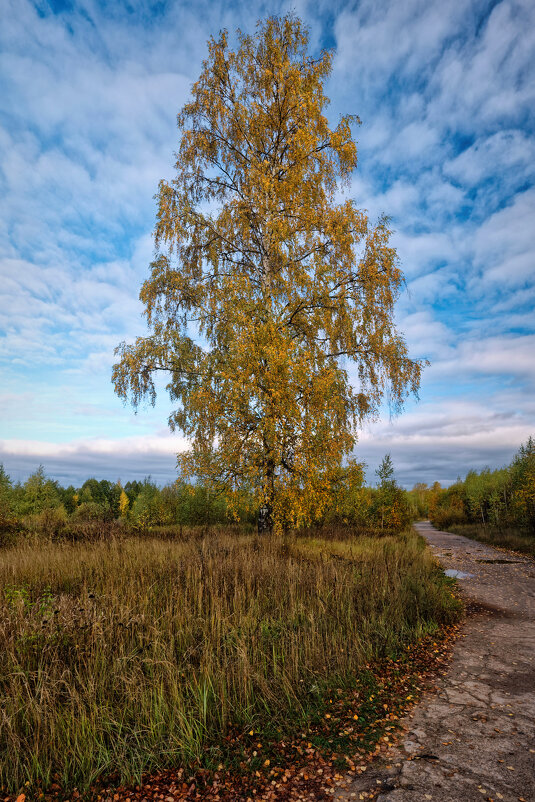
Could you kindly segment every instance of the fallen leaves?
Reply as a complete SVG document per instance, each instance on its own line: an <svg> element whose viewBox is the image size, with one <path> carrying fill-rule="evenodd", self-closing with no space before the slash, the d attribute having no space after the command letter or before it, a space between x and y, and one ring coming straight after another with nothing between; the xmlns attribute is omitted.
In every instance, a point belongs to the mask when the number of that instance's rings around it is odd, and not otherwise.
<svg viewBox="0 0 535 802"><path fill-rule="evenodd" d="M446 664L457 627L445 628L440 650L430 646L429 638L411 648L403 659L389 660L365 666L354 689L332 689L311 714L307 725L300 724L297 732L270 733L251 728L230 728L225 738L217 769L209 769L200 763L189 767L171 768L145 777L140 785L113 787L113 781L93 789L89 797L94 802L216 802L287 800L291 802L332 799L335 790L364 772L375 756L385 753L399 729L399 718L416 703L420 691ZM46 794L40 793L41 802L57 802L61 799L75 799L75 794L62 789L55 783ZM6 802L26 802L25 794L9 798ZM361 799L375 799L377 791L361 794Z"/></svg>

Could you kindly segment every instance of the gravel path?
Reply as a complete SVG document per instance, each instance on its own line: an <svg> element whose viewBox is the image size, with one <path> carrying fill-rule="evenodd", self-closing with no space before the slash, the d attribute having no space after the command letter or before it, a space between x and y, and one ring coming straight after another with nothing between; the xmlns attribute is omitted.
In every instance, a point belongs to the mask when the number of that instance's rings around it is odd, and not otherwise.
<svg viewBox="0 0 535 802"><path fill-rule="evenodd" d="M336 793L335 800L366 799L371 790L381 788L377 802L418 802L428 800L439 802L471 802L477 800L535 802L535 564L532 560L492 548L466 538L435 530L428 521L416 525L447 572L457 576L460 587L474 612L466 620L448 671L438 682L438 692L427 693L404 723L407 729L404 739L386 758L376 762L349 787Z"/></svg>

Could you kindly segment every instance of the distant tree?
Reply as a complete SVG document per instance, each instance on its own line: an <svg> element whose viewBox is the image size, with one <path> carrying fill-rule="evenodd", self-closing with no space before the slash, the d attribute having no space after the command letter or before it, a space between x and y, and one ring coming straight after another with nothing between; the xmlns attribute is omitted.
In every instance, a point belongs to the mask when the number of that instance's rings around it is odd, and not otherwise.
<svg viewBox="0 0 535 802"><path fill-rule="evenodd" d="M74 519L82 521L109 521L112 517L109 507L100 503L92 501L82 501L76 508L73 514Z"/></svg>
<svg viewBox="0 0 535 802"><path fill-rule="evenodd" d="M231 499L245 487L253 488L266 530L318 518L329 505L344 461L355 445L357 425L377 411L387 385L393 405L400 409L408 392L417 392L422 364L409 358L404 340L394 326L393 311L403 280L385 218L375 225L349 200L339 202L337 193L356 167L357 157L351 126L359 120L347 115L332 129L323 113L328 102L322 87L331 69L332 54L309 55L307 31L294 15L260 21L255 37L238 32L239 48L230 50L226 31L209 41L209 56L178 119L181 135L174 181L160 183L155 238L158 251L140 296L151 333L117 349L120 359L112 372L116 392L136 406L144 398L155 399L154 375L162 371L169 375L168 392L177 405L168 422L189 437L191 449L178 457L183 476L199 476L205 485ZM348 367L352 364L357 385L354 390Z"/></svg>
<svg viewBox="0 0 535 802"><path fill-rule="evenodd" d="M531 435L526 443L522 445L514 458L510 468L513 491L513 502L518 516L519 522L535 533L535 440Z"/></svg>
<svg viewBox="0 0 535 802"><path fill-rule="evenodd" d="M130 508L131 508L135 499L139 494L143 488L143 483L137 480L132 480L134 481L129 481L124 485L124 489L129 499L130 504Z"/></svg>
<svg viewBox="0 0 535 802"><path fill-rule="evenodd" d="M58 491L60 496L61 501L67 513L70 515L73 513L77 506L78 496L76 490L72 484L66 488L58 487Z"/></svg>
<svg viewBox="0 0 535 802"><path fill-rule="evenodd" d="M379 480L379 487L384 490L390 489L396 485L394 477L394 468L390 454L386 454L380 464L376 471L376 474Z"/></svg>
<svg viewBox="0 0 535 802"><path fill-rule="evenodd" d="M128 510L129 504L129 499L125 491L121 489L119 500L119 510L121 517L125 516Z"/></svg>
<svg viewBox="0 0 535 802"><path fill-rule="evenodd" d="M82 486L77 494L79 504L88 503L99 503L94 499L91 485L94 481L97 484L96 480L86 480Z"/></svg>
<svg viewBox="0 0 535 802"><path fill-rule="evenodd" d="M29 514L38 514L48 509L52 509L60 507L61 501L58 483L48 478L45 473L44 468L41 464L38 469L31 475L23 485L23 492L20 501L20 513L24 515Z"/></svg>
<svg viewBox="0 0 535 802"><path fill-rule="evenodd" d="M80 503L93 502L105 506L107 502L107 488L105 483L100 482L95 478L90 478L85 481L80 489L79 497Z"/></svg>
<svg viewBox="0 0 535 802"><path fill-rule="evenodd" d="M141 490L136 497L131 512L132 519L139 527L146 528L161 524L165 522L162 512L162 508L159 489L149 476L143 481Z"/></svg>
<svg viewBox="0 0 535 802"><path fill-rule="evenodd" d="M6 504L12 490L12 482L10 477L5 470L3 463L0 463L0 502L5 502Z"/></svg>
<svg viewBox="0 0 535 802"><path fill-rule="evenodd" d="M372 509L374 516L382 531L394 532L399 531L409 523L411 515L407 494L397 483L394 476L394 467L390 454L386 454L376 472L379 481Z"/></svg>
<svg viewBox="0 0 535 802"><path fill-rule="evenodd" d="M120 508L120 502L123 489L120 482L118 481L114 483L107 482L108 489L107 490L107 500L112 517L117 518L122 514Z"/></svg>
<svg viewBox="0 0 535 802"><path fill-rule="evenodd" d="M85 504L89 503L98 505L101 509L101 515L107 515L115 518L120 515L119 502L122 488L119 483L114 483L108 480L98 480L95 478L89 478L83 484L78 493L77 503L81 504ZM93 507L89 509L97 509Z"/></svg>
<svg viewBox="0 0 535 802"><path fill-rule="evenodd" d="M419 482L415 484L409 493L409 495L413 508L415 518L421 518L428 515L429 511L430 489L426 483Z"/></svg>
<svg viewBox="0 0 535 802"><path fill-rule="evenodd" d="M118 500L120 492L115 484L108 480L100 480L98 483L100 491L100 497L99 499L100 503L108 505L110 509L114 506L116 507L116 512L118 515Z"/></svg>
<svg viewBox="0 0 535 802"><path fill-rule="evenodd" d="M13 523L14 515L14 498L12 482L9 476L6 472L2 463L0 463L0 529L3 527L9 526Z"/></svg>
<svg viewBox="0 0 535 802"><path fill-rule="evenodd" d="M369 504L369 489L363 489L364 475L364 465L352 461L346 469L340 472L340 480L335 489L333 502L327 513L325 523L347 524L362 528L366 523Z"/></svg>
<svg viewBox="0 0 535 802"><path fill-rule="evenodd" d="M485 478L483 474L479 474L473 470L468 472L464 481L464 496L469 518L475 521L478 521L484 524L487 522L486 511L486 496L487 498Z"/></svg>

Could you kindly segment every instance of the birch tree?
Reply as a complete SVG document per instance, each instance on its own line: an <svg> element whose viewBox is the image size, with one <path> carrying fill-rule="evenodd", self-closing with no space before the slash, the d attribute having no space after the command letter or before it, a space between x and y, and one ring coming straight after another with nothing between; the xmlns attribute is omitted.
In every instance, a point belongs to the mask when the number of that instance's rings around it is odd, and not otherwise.
<svg viewBox="0 0 535 802"><path fill-rule="evenodd" d="M167 389L176 406L169 419L170 428L182 430L192 446L177 458L182 476L196 476L214 490L225 494L230 503L246 488L264 511L263 524L268 530L309 522L324 512L338 483L360 474L358 466L347 462L363 420L376 415L386 390L393 406L400 409L407 395L418 390L422 363L409 357L405 342L394 323L394 305L404 281L385 218L373 224L343 192L358 161L352 130L359 118L344 115L333 128L326 117L327 98L322 87L331 70L332 53L309 54L307 31L295 15L259 21L255 35L237 34L237 48L232 50L225 30L208 42L208 55L188 102L178 116L179 138L174 180L158 185L155 257L140 294L150 333L131 344L121 343L112 377L117 394L137 406L142 399L156 400L155 376L161 371L168 375Z"/></svg>

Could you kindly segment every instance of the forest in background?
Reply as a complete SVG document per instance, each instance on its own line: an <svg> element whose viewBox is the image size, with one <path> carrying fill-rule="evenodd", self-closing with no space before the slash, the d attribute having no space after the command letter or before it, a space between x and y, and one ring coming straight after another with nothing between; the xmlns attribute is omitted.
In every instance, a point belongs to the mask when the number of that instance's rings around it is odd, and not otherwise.
<svg viewBox="0 0 535 802"><path fill-rule="evenodd" d="M535 439L531 437L520 448L509 465L496 470L471 471L447 488L418 482L409 492L400 487L394 476L394 467L387 454L376 472L377 482L374 487L364 485L363 465L356 471L351 484L341 483L332 506L323 517L315 522L316 527L346 527L356 534L394 534L403 530L411 521L427 518L438 528L457 532L521 550L532 551L535 532ZM39 532L50 535L78 539L111 531L114 527L172 535L176 527L226 525L233 523L250 530L255 524L258 512L252 495L244 488L239 506L228 506L223 495L217 495L203 485L179 481L160 487L148 477L142 481L112 482L89 477L80 487L64 486L48 477L42 465L23 483L13 483L0 463L0 530L3 540L9 543L17 532Z"/></svg>
<svg viewBox="0 0 535 802"><path fill-rule="evenodd" d="M448 488L442 488L437 482L430 487L418 483L409 494L416 509L418 517L428 517L437 528L474 538L490 544L535 554L535 438L529 437L526 443L521 445L510 464L497 470L469 471L464 479L460 478Z"/></svg>
<svg viewBox="0 0 535 802"><path fill-rule="evenodd" d="M172 535L178 527L205 526L239 524L241 528L250 529L255 525L258 513L252 493L244 489L239 504L228 505L224 496L216 494L203 485L179 481L160 487L149 477L141 481L113 482L89 478L79 488L71 484L67 488L46 475L44 467L40 466L24 483L14 483L0 464L0 531L5 542L11 542L18 532L38 532L52 536L81 539L122 529ZM394 468L390 456L386 454L377 472L377 483L375 487L364 486L362 465L353 472L352 483L342 482L333 497L335 503L322 518L315 521L315 527L336 526L349 527L357 534L394 534L403 530L418 515L417 496L400 488L394 476Z"/></svg>

